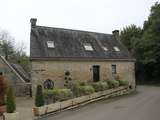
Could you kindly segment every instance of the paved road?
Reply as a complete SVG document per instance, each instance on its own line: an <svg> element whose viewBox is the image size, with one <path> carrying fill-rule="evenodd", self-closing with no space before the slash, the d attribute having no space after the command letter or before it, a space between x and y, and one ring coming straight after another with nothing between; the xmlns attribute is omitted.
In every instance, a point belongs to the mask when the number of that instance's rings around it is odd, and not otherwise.
<svg viewBox="0 0 160 120"><path fill-rule="evenodd" d="M107 100L100 101L80 108L68 111L63 112L56 115L51 115L45 118L41 119L42 120L160 120L160 87L144 86L138 86L137 89L138 92L134 94L116 98L111 99Z"/></svg>

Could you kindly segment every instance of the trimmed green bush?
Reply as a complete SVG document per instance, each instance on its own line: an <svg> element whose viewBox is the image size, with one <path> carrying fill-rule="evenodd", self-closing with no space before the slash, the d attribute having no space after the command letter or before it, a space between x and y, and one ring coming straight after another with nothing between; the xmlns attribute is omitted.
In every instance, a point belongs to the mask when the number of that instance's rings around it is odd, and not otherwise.
<svg viewBox="0 0 160 120"><path fill-rule="evenodd" d="M73 94L71 90L69 89L59 89L59 101L62 101L70 99L73 97Z"/></svg>
<svg viewBox="0 0 160 120"><path fill-rule="evenodd" d="M7 112L8 113L13 113L16 109L15 96L15 95L12 88L10 86L7 92L6 104Z"/></svg>
<svg viewBox="0 0 160 120"><path fill-rule="evenodd" d="M95 90L95 92L102 91L108 89L109 87L107 82L100 82L102 81L98 82L92 83L92 85Z"/></svg>
<svg viewBox="0 0 160 120"><path fill-rule="evenodd" d="M94 88L90 85L85 85L87 86L80 86L79 89L80 95L87 95L91 94L95 92Z"/></svg>
<svg viewBox="0 0 160 120"><path fill-rule="evenodd" d="M86 86L86 83L84 82L80 82L79 85L82 86Z"/></svg>
<svg viewBox="0 0 160 120"><path fill-rule="evenodd" d="M52 90L45 90L44 93L45 99L52 99L53 102L60 101L62 101L70 99L73 97L73 94L71 90L69 89L54 89Z"/></svg>
<svg viewBox="0 0 160 120"><path fill-rule="evenodd" d="M79 89L80 85L78 84L73 84L72 90L73 94L73 96L78 97L80 96L80 90Z"/></svg>
<svg viewBox="0 0 160 120"><path fill-rule="evenodd" d="M124 86L129 85L129 82L126 80L118 80L120 85L120 86Z"/></svg>
<svg viewBox="0 0 160 120"><path fill-rule="evenodd" d="M36 94L35 99L35 103L36 107L39 107L44 105L44 97L42 91L42 86L41 85L37 85Z"/></svg>
<svg viewBox="0 0 160 120"><path fill-rule="evenodd" d="M119 85L119 81L115 80L108 80L107 82L109 86L109 88L117 88Z"/></svg>

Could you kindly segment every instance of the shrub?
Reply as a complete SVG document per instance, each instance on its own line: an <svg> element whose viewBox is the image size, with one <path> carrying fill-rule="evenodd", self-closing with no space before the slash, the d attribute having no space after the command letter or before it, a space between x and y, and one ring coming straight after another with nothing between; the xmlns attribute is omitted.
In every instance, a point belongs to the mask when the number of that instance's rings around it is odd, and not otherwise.
<svg viewBox="0 0 160 120"><path fill-rule="evenodd" d="M59 89L59 101L62 101L70 99L73 97L73 94L71 90L69 89Z"/></svg>
<svg viewBox="0 0 160 120"><path fill-rule="evenodd" d="M107 82L109 86L109 88L115 88L119 86L119 82L116 80L108 80Z"/></svg>
<svg viewBox="0 0 160 120"><path fill-rule="evenodd" d="M36 94L35 99L35 103L36 107L39 107L44 105L44 97L42 91L42 86L41 85L37 85Z"/></svg>
<svg viewBox="0 0 160 120"><path fill-rule="evenodd" d="M7 113L13 113L16 109L15 96L15 95L11 87L9 87L7 94L6 103Z"/></svg>
<svg viewBox="0 0 160 120"><path fill-rule="evenodd" d="M73 94L75 97L79 97L80 96L80 92L79 87L81 87L77 84L73 84L72 89Z"/></svg>
<svg viewBox="0 0 160 120"><path fill-rule="evenodd" d="M129 84L130 83L126 80L118 80L120 85L120 86L124 86Z"/></svg>
<svg viewBox="0 0 160 120"><path fill-rule="evenodd" d="M79 85L81 86L85 86L87 84L84 82L80 82Z"/></svg>
<svg viewBox="0 0 160 120"><path fill-rule="evenodd" d="M80 86L79 89L80 95L88 95L94 93L95 90L94 89L91 85L87 85L85 86Z"/></svg>
<svg viewBox="0 0 160 120"><path fill-rule="evenodd" d="M96 83L92 83L92 85L96 92L105 90L109 88L108 83L106 82L94 82Z"/></svg>
<svg viewBox="0 0 160 120"><path fill-rule="evenodd" d="M73 94L71 90L69 89L54 89L52 90L45 90L44 93L45 99L48 99L46 100L51 99L52 99L52 102L61 101L67 100L73 97Z"/></svg>

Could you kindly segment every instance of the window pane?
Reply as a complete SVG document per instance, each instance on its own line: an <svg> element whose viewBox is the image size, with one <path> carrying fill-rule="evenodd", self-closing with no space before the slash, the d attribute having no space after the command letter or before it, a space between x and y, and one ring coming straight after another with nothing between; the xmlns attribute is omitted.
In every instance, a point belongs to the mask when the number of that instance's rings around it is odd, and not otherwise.
<svg viewBox="0 0 160 120"><path fill-rule="evenodd" d="M54 41L47 41L47 44L48 48L54 48Z"/></svg>
<svg viewBox="0 0 160 120"><path fill-rule="evenodd" d="M120 51L120 49L116 46L114 46L114 50L116 51Z"/></svg>
<svg viewBox="0 0 160 120"><path fill-rule="evenodd" d="M108 48L104 46L103 45L103 49L106 51L108 51Z"/></svg>
<svg viewBox="0 0 160 120"><path fill-rule="evenodd" d="M92 51L93 51L93 47L90 45L92 44L86 43L84 45L85 50Z"/></svg>

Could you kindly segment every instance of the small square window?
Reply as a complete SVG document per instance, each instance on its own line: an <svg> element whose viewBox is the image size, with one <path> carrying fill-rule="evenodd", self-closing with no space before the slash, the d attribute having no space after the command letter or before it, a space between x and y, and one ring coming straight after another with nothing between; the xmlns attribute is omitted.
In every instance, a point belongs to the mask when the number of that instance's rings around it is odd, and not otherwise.
<svg viewBox="0 0 160 120"><path fill-rule="evenodd" d="M104 46L103 45L103 49L106 51L108 51L108 48Z"/></svg>
<svg viewBox="0 0 160 120"><path fill-rule="evenodd" d="M118 52L119 51L121 50L116 46L114 46L114 50Z"/></svg>
<svg viewBox="0 0 160 120"><path fill-rule="evenodd" d="M47 44L48 48L54 48L55 46L54 45L54 41L47 41Z"/></svg>
<svg viewBox="0 0 160 120"><path fill-rule="evenodd" d="M93 47L90 45L92 44L86 43L84 45L85 50L89 51L93 51Z"/></svg>

